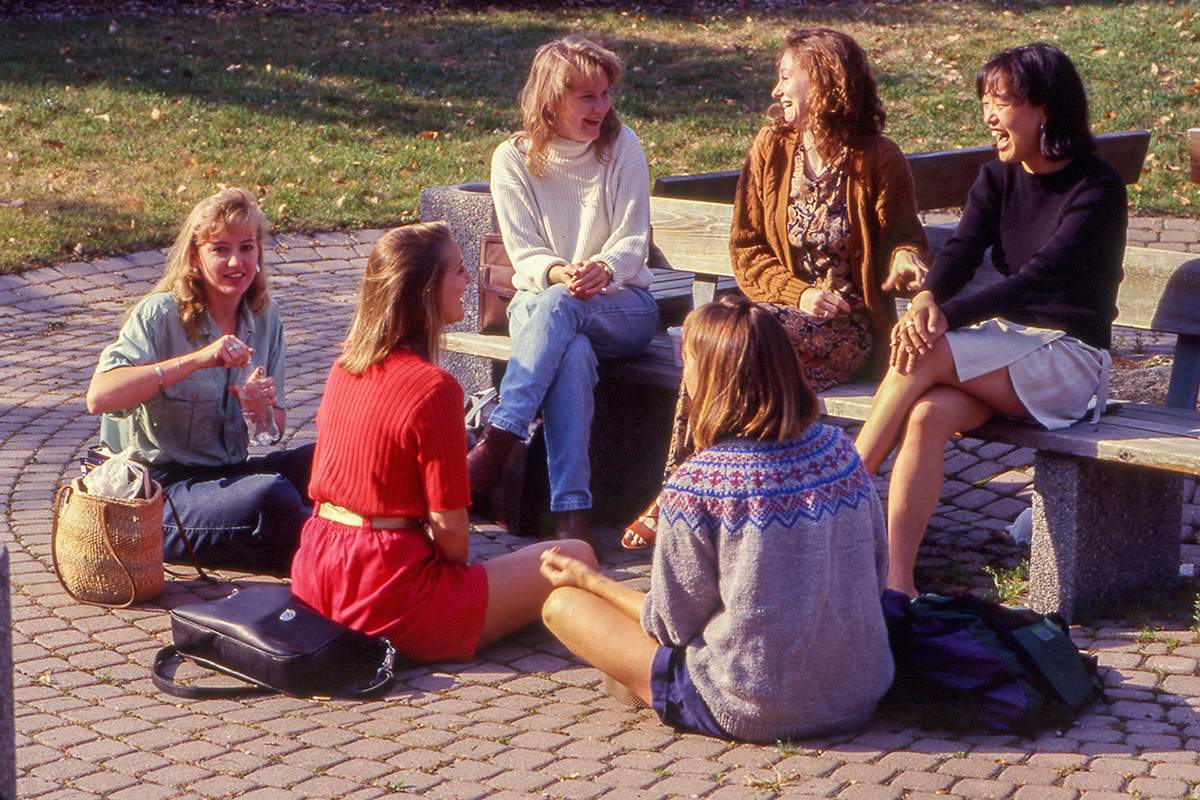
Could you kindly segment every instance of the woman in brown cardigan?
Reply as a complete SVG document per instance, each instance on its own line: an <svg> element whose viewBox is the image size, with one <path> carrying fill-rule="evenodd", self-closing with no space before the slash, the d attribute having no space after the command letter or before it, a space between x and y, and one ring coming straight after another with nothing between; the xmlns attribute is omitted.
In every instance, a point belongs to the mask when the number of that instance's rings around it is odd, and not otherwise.
<svg viewBox="0 0 1200 800"><path fill-rule="evenodd" d="M739 288L752 300L766 305L784 324L814 390L821 391L859 373L876 378L887 370L891 329L896 320L894 299L885 293L916 291L924 278L928 256L926 237L917 214L913 180L902 151L881 133L886 118L864 51L850 36L830 29L793 29L784 37L769 124L758 133L738 182L730 244L732 264ZM668 475L693 452L687 428L687 395L682 390L667 467ZM657 503L627 529L621 543L632 550L653 544Z"/></svg>

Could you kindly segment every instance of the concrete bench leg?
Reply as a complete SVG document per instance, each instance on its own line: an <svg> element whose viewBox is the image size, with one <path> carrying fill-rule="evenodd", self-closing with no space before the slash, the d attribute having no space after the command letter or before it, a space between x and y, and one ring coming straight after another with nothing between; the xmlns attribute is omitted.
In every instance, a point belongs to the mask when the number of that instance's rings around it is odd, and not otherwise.
<svg viewBox="0 0 1200 800"><path fill-rule="evenodd" d="M1177 588L1181 555L1182 477L1176 473L1086 458L1038 452L1035 463L1030 589L1031 608L1041 613L1060 612L1068 621L1079 622L1122 604L1153 601L1173 592Z"/></svg>

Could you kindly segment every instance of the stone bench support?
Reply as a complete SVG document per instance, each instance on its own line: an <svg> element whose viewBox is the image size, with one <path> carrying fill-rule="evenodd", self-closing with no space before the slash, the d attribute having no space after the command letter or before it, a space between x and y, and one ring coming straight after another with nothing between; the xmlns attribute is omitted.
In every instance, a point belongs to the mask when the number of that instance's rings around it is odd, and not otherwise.
<svg viewBox="0 0 1200 800"><path fill-rule="evenodd" d="M1039 452L1035 459L1030 581L1030 607L1042 613L1056 611L1069 620L1088 619L1103 611L1152 602L1172 594L1178 585L1181 558L1182 474L1161 470L1073 456Z"/></svg>

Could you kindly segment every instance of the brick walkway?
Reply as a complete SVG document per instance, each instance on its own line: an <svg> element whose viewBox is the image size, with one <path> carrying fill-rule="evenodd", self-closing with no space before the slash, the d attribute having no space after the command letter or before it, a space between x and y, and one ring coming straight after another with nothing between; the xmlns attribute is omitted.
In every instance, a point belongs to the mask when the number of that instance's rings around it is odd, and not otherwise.
<svg viewBox="0 0 1200 800"><path fill-rule="evenodd" d="M1200 648L1190 607L1167 618L1163 609L1075 630L1079 643L1098 655L1106 676L1108 699L1094 704L1068 732L1030 739L920 731L884 718L838 739L763 746L733 745L664 729L649 712L625 709L603 694L597 672L576 662L542 630L536 628L486 650L475 663L404 668L394 692L376 703L316 702L275 697L240 701L186 701L159 694L148 678L152 654L169 639L167 608L228 593L229 581L213 588L189 579L172 579L156 602L123 612L78 605L63 594L49 566L50 510L57 486L95 435L96 421L83 411L83 395L100 348L114 337L123 311L161 274L162 253L153 252L0 277L0 377L5 391L0 403L0 533L11 554L20 797L145 799L237 796L251 798L374 797L751 798L809 795L881 800L940 796L1061 800L1120 796L1200 798ZM357 276L377 231L275 239L273 290L283 307L289 348L290 444L311 441L323 380L352 312ZM992 581L981 569L1014 570L1027 554L998 532L1028 504L1031 452L968 440L951 447L946 488L921 562L921 577L930 588L988 588ZM616 531L601 531L603 563L608 574L645 586L648 558L616 549ZM518 543L496 528L485 528L473 547L476 557L486 557ZM1197 506L1188 505L1184 560L1200 562L1196 540ZM261 578L225 573L222 577L239 585Z"/></svg>

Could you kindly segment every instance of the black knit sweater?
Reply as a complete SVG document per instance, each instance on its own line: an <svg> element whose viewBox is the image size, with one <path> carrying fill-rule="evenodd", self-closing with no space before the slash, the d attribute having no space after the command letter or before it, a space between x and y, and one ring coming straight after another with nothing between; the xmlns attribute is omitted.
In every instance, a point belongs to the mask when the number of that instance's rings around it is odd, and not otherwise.
<svg viewBox="0 0 1200 800"><path fill-rule="evenodd" d="M923 288L931 290L952 329L996 317L1031 326L1061 330L1095 347L1110 347L1112 321L1116 316L1116 293L1121 280L1127 221L1127 203L1124 182L1111 166L1091 154L1077 157L1061 171L1043 175L1030 174L1023 167L994 160L985 165L973 186L957 230L936 257ZM973 275L988 247L992 247L992 260L1003 280L978 292L956 296Z"/></svg>

